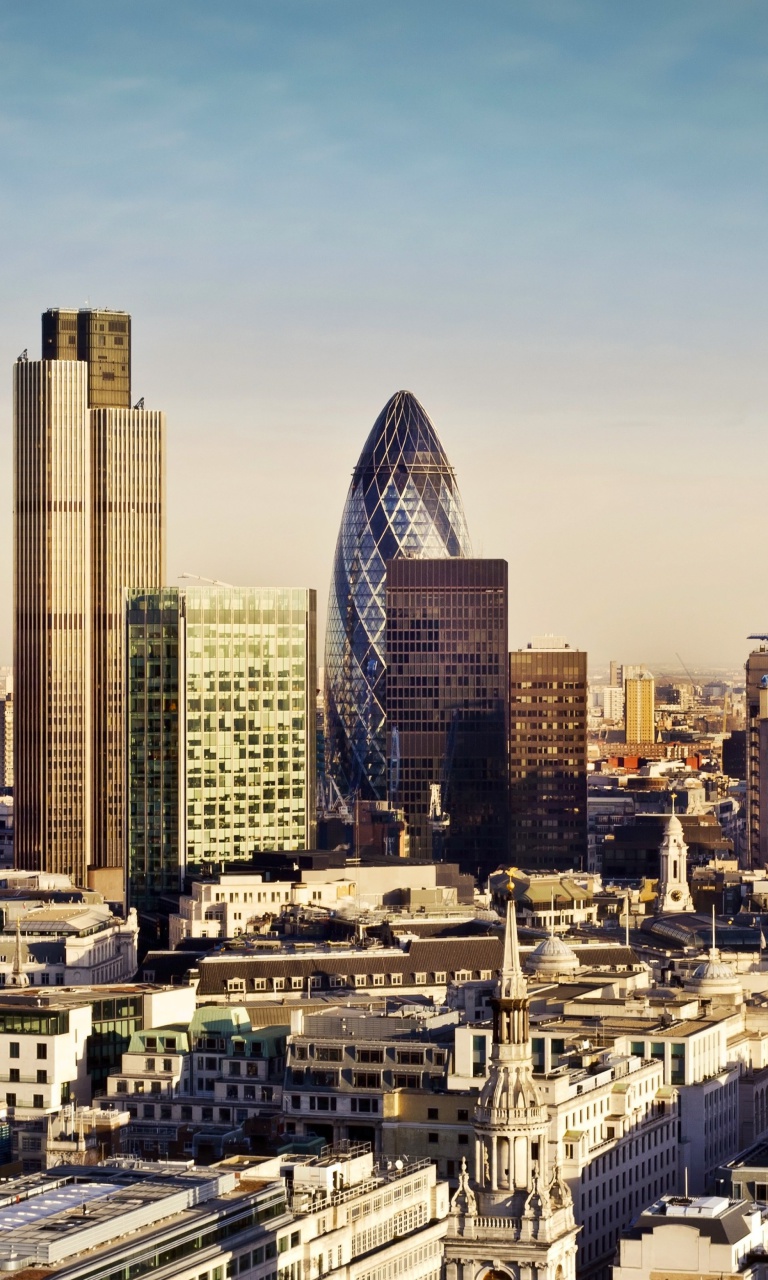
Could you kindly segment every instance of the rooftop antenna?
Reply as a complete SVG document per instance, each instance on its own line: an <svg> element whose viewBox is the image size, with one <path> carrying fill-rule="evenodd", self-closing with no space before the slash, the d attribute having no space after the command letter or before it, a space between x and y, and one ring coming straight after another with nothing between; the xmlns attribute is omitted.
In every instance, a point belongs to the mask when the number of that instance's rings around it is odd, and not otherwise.
<svg viewBox="0 0 768 1280"><path fill-rule="evenodd" d="M144 410L145 405L145 401L143 395L137 402L134 406L134 410Z"/></svg>
<svg viewBox="0 0 768 1280"><path fill-rule="evenodd" d="M625 909L626 913L625 918L625 944L628 949L630 945L629 934L629 889L626 890L625 897Z"/></svg>

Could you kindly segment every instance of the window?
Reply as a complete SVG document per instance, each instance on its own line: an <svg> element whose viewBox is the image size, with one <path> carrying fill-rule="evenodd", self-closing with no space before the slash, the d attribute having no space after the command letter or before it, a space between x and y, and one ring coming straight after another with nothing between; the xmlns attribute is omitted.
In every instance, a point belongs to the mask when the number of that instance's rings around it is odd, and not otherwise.
<svg viewBox="0 0 768 1280"><path fill-rule="evenodd" d="M48 1084L48 1075L47 1070L43 1069L37 1069L37 1084Z"/></svg>
<svg viewBox="0 0 768 1280"><path fill-rule="evenodd" d="M438 1108L428 1108L427 1113L427 1118L430 1120L438 1120L439 1116L438 1112Z"/></svg>
<svg viewBox="0 0 768 1280"><path fill-rule="evenodd" d="M469 1138L466 1133L462 1133L458 1135L458 1144L465 1146L469 1144Z"/></svg>
<svg viewBox="0 0 768 1280"><path fill-rule="evenodd" d="M437 1132L428 1132L428 1142L431 1144L437 1144L439 1141L439 1136Z"/></svg>
<svg viewBox="0 0 768 1280"><path fill-rule="evenodd" d="M319 1045L315 1047L315 1060L325 1062L342 1062L342 1051L340 1047Z"/></svg>
<svg viewBox="0 0 768 1280"><path fill-rule="evenodd" d="M147 1057L145 1063L145 1068L147 1072L154 1072L155 1068L155 1058Z"/></svg>
<svg viewBox="0 0 768 1280"><path fill-rule="evenodd" d="M487 1044L486 1037L481 1035L472 1035L472 1071L473 1077L484 1077L486 1074L486 1064Z"/></svg>
<svg viewBox="0 0 768 1280"><path fill-rule="evenodd" d="M163 1060L163 1072L171 1072L173 1068L173 1064L171 1058L167 1058Z"/></svg>
<svg viewBox="0 0 768 1280"><path fill-rule="evenodd" d="M416 973L414 976L416 985L425 985L426 983L427 976L425 972L420 973Z"/></svg>
<svg viewBox="0 0 768 1280"><path fill-rule="evenodd" d="M447 976L446 972L435 972L434 978L436 984L444 984L447 980Z"/></svg>
<svg viewBox="0 0 768 1280"><path fill-rule="evenodd" d="M127 1093L127 1080L118 1080L116 1086L116 1093Z"/></svg>
<svg viewBox="0 0 768 1280"><path fill-rule="evenodd" d="M154 1104L144 1104L143 1109L143 1114L144 1118L152 1119L155 1115L155 1108Z"/></svg>
<svg viewBox="0 0 768 1280"><path fill-rule="evenodd" d="M36 1047L36 1056L38 1060L43 1060L47 1059L47 1044L43 1043L38 1043Z"/></svg>
<svg viewBox="0 0 768 1280"><path fill-rule="evenodd" d="M461 1121L467 1122L469 1117L467 1109L459 1109L457 1114L458 1122L463 1122Z"/></svg>
<svg viewBox="0 0 768 1280"><path fill-rule="evenodd" d="M379 1049L373 1049L357 1048L356 1060L361 1063L376 1064L383 1064L384 1058L383 1050Z"/></svg>
<svg viewBox="0 0 768 1280"><path fill-rule="evenodd" d="M10 1107L16 1107L16 1093L6 1093L6 1105Z"/></svg>
<svg viewBox="0 0 768 1280"><path fill-rule="evenodd" d="M20 1055L20 1047L19 1042L10 1042L9 1049L9 1054L10 1058L18 1059Z"/></svg>
<svg viewBox="0 0 768 1280"><path fill-rule="evenodd" d="M376 1088L380 1087L380 1073L374 1072L355 1071L353 1074L353 1083L356 1088Z"/></svg>
<svg viewBox="0 0 768 1280"><path fill-rule="evenodd" d="M20 1082L20 1070L17 1068L11 1068L9 1072L9 1078L10 1082L15 1083Z"/></svg>
<svg viewBox="0 0 768 1280"><path fill-rule="evenodd" d="M33 1097L33 1107L41 1110L44 1106L44 1102L43 1095L35 1094Z"/></svg>
<svg viewBox="0 0 768 1280"><path fill-rule="evenodd" d="M397 1063L401 1065L422 1065L424 1061L424 1055L423 1051L403 1050L398 1050L396 1056Z"/></svg>

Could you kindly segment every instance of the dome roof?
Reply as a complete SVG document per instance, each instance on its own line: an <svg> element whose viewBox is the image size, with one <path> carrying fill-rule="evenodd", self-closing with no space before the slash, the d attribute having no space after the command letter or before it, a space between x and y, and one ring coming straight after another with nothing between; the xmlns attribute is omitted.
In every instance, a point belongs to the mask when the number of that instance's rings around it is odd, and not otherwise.
<svg viewBox="0 0 768 1280"><path fill-rule="evenodd" d="M526 969L537 976L545 976L559 974L570 974L576 972L580 966L578 958L571 948L559 937L552 935L541 941L525 961Z"/></svg>
<svg viewBox="0 0 768 1280"><path fill-rule="evenodd" d="M665 838L668 839L676 838L682 841L684 839L682 823L676 812L672 811L667 821L665 831Z"/></svg>
<svg viewBox="0 0 768 1280"><path fill-rule="evenodd" d="M702 998L731 997L743 998L743 990L738 976L730 965L722 960L717 949L712 947L708 959L696 967L692 976L685 984L686 988Z"/></svg>

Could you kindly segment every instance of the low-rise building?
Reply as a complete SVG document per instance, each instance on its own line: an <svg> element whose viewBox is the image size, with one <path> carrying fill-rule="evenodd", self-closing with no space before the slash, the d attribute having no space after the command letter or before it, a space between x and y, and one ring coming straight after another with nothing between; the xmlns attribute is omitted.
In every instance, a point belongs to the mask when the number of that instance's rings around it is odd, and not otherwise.
<svg viewBox="0 0 768 1280"><path fill-rule="evenodd" d="M27 902L19 914L18 899L10 910L7 898L5 904L6 923L0 936L0 986L14 985L14 964L20 958L20 968L29 986L66 986L92 985L130 981L136 973L137 962L138 921L134 911L129 912L127 919L118 916L103 902L78 903L62 902L40 906ZM17 955L16 933L21 936L21 955Z"/></svg>
<svg viewBox="0 0 768 1280"><path fill-rule="evenodd" d="M687 1276L701 1280L730 1277L746 1280L764 1280L767 1272L766 1255L768 1248L768 1209L745 1200L731 1200L723 1196L682 1197L664 1195L639 1216L633 1227L623 1232L620 1240L617 1261L613 1268L613 1280L654 1280L658 1277L674 1277L679 1280Z"/></svg>
<svg viewBox="0 0 768 1280"><path fill-rule="evenodd" d="M354 1149L313 1158L285 1157L250 1168L237 1162L211 1169L116 1158L96 1167L68 1166L14 1181L0 1197L0 1272L54 1280L109 1280L158 1274L166 1280L223 1280L234 1276L257 1280L314 1280L321 1276L341 1280L382 1280L386 1276L439 1280L448 1206L448 1190L427 1162L378 1169L366 1149Z"/></svg>
<svg viewBox="0 0 768 1280"><path fill-rule="evenodd" d="M129 1123L123 1138L123 1150L146 1159L191 1158L204 1165L222 1157L228 1149L249 1150L248 1139L276 1130L275 1122L281 1111L287 1025L273 1025L254 1029L246 1009L211 1007L198 1009L188 1023L135 1031L120 1068L108 1078L108 1104L129 1114Z"/></svg>
<svg viewBox="0 0 768 1280"><path fill-rule="evenodd" d="M344 1140L369 1143L374 1150L380 1151L385 1097L397 1089L416 1090L428 1095L444 1091L457 1013L437 1015L426 1010L402 1017L380 1016L336 1008L322 1014L304 1015L288 1041L288 1055L283 1097L285 1133L298 1136L314 1134L335 1145Z"/></svg>

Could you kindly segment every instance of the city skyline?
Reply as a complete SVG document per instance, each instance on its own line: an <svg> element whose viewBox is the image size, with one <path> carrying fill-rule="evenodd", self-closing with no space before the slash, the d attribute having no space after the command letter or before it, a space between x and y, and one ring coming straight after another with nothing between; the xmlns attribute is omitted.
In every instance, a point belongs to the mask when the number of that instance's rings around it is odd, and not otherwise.
<svg viewBox="0 0 768 1280"><path fill-rule="evenodd" d="M122 307L141 320L134 361L148 405L163 405L169 420L169 585L183 569L246 585L311 583L318 592L321 646L337 519L353 458L378 407L403 386L429 407L461 485L476 554L510 560L512 646L546 630L566 633L599 664L611 657L659 666L680 653L688 666L742 664L763 616L751 593L759 552L766 318L759 282L765 262L764 80L757 53L765 38L765 17L753 4L648 6L640 13L601 4L485 5L470 16L457 5L392 6L372 17L347 4L267 6L215 16L198 3L119 15L74 2L66 16L44 0L34 34L19 11L3 15L0 31L8 54L2 156L8 243L0 347L6 370L24 347L35 348L39 313L52 303ZM10 393L0 403L0 598L11 599ZM683 570L693 557L731 607L714 616L702 573ZM0 660L10 662L10 607L0 610ZM84 118L93 132L87 152L69 145ZM557 552L566 541L580 571ZM292 520L286 497L308 516Z"/></svg>

